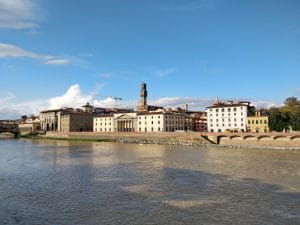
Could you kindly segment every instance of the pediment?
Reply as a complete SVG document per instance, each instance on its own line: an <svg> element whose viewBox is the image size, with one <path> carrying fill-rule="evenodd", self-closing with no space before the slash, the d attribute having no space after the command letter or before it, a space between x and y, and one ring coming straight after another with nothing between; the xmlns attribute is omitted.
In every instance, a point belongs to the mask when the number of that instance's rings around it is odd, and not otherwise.
<svg viewBox="0 0 300 225"><path fill-rule="evenodd" d="M124 115L121 115L117 117L116 116L116 120L127 119L131 119L129 120L136 118L131 116L130 116L126 114L122 114Z"/></svg>

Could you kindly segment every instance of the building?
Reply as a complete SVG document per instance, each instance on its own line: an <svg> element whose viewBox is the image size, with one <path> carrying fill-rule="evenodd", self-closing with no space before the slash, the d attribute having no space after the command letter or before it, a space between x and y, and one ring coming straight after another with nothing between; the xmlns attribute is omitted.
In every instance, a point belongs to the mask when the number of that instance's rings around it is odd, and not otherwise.
<svg viewBox="0 0 300 225"><path fill-rule="evenodd" d="M20 119L18 124L19 130L21 135L35 133L39 132L41 130L40 121L39 117L37 116L31 116L27 118L27 116L22 116L22 117L21 121Z"/></svg>
<svg viewBox="0 0 300 225"><path fill-rule="evenodd" d="M245 132L247 129L247 117L254 114L255 108L249 104L251 103L243 101L235 102L231 101L224 103L221 102L217 99L212 106L207 107L206 111L207 113L207 126L209 132L222 132L226 131L237 132Z"/></svg>
<svg viewBox="0 0 300 225"><path fill-rule="evenodd" d="M184 131L185 129L186 115L179 111L169 110L162 107L155 106L151 106L147 104L147 91L146 84L142 82L140 93L140 101L137 107L137 112L129 112L115 113L117 112L101 113L94 117L94 123L93 121L94 128L94 132L160 132L165 132Z"/></svg>
<svg viewBox="0 0 300 225"><path fill-rule="evenodd" d="M105 114L95 116L94 118L93 127L93 131L96 132L134 132L136 131L137 117L137 113L135 112L129 112L127 113L117 113L109 114L105 115Z"/></svg>
<svg viewBox="0 0 300 225"><path fill-rule="evenodd" d="M94 132L156 132L164 132L185 131L185 121L186 117L184 115L177 113L162 111L156 111L139 113L135 112L131 113L118 113L111 115L101 115L94 117Z"/></svg>
<svg viewBox="0 0 300 225"><path fill-rule="evenodd" d="M167 112L163 110L160 110L162 111L143 113L139 113L138 116L138 125L137 130L140 132L169 132L180 131L184 131L185 129L186 116L182 114L173 112Z"/></svg>
<svg viewBox="0 0 300 225"><path fill-rule="evenodd" d="M40 112L40 120L41 130L44 131L70 132L87 131L93 131L93 117L94 113L92 112L93 108L88 102L86 105L82 106L82 109L64 108L59 109L47 110Z"/></svg>
<svg viewBox="0 0 300 225"><path fill-rule="evenodd" d="M191 119L191 129L192 131L201 132L207 132L207 113L205 112L197 112L192 114L188 117Z"/></svg>
<svg viewBox="0 0 300 225"><path fill-rule="evenodd" d="M81 111L77 111L75 110L73 111L69 110L67 111L62 111L61 110L59 122L60 120L60 124L58 127L58 132L81 132L86 131L84 132L89 132L93 131L93 113Z"/></svg>
<svg viewBox="0 0 300 225"><path fill-rule="evenodd" d="M269 123L267 110L257 110L256 112L255 110L255 115L247 117L247 132L260 133L265 133L269 132L269 127L268 125Z"/></svg>
<svg viewBox="0 0 300 225"><path fill-rule="evenodd" d="M63 109L54 109L52 110L45 110L40 112L40 120L41 130L44 131L58 131L58 127L60 119L60 114Z"/></svg>

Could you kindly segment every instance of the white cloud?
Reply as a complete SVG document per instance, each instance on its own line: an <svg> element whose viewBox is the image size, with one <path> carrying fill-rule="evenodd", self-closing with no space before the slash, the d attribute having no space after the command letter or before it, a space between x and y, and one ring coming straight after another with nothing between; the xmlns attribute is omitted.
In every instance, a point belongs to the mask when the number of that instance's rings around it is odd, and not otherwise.
<svg viewBox="0 0 300 225"><path fill-rule="evenodd" d="M38 58L48 58L51 56L41 55L37 54L29 51L27 51L16 46L10 44L0 43L0 58L13 57L21 57Z"/></svg>
<svg viewBox="0 0 300 225"><path fill-rule="evenodd" d="M154 74L157 76L162 77L170 75L176 72L176 69L174 68L169 68L165 69L160 69L155 71Z"/></svg>
<svg viewBox="0 0 300 225"><path fill-rule="evenodd" d="M273 102L274 101L262 100L254 100L253 102L252 100L252 105L253 105L258 109L265 109L273 107L278 107L282 106L282 102L281 104Z"/></svg>
<svg viewBox="0 0 300 225"><path fill-rule="evenodd" d="M11 57L16 58L20 58L24 57L36 59L44 61L43 65L44 64L47 65L51 65L55 66L60 65L66 65L71 63L71 61L67 59L49 55L43 54L39 54L25 50L14 45L4 43L0 43L0 58L7 58Z"/></svg>
<svg viewBox="0 0 300 225"><path fill-rule="evenodd" d="M92 95L83 95L79 85L77 84L70 86L66 93L61 96L59 96L51 98L48 100L49 106L50 109L54 109L64 107L79 107L92 100Z"/></svg>
<svg viewBox="0 0 300 225"><path fill-rule="evenodd" d="M214 101L211 99L198 98L188 97L165 97L163 98L162 98L150 101L149 104L166 107L183 107L185 103L189 105L189 108L200 109L205 109L205 107L209 105Z"/></svg>
<svg viewBox="0 0 300 225"><path fill-rule="evenodd" d="M59 65L57 66L62 65L67 65L71 63L68 59L49 59L51 60L46 60L48 61L44 62L44 64L49 65Z"/></svg>
<svg viewBox="0 0 300 225"><path fill-rule="evenodd" d="M35 12L37 7L33 0L0 0L0 28L21 29L29 29L34 28L39 26L36 22L36 17Z"/></svg>

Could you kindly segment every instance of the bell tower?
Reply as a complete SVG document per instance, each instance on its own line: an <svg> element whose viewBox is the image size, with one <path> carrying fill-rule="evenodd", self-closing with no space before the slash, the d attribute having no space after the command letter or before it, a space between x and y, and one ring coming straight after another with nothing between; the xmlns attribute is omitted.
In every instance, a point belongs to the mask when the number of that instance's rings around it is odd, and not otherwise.
<svg viewBox="0 0 300 225"><path fill-rule="evenodd" d="M140 102L140 106L146 106L147 104L147 90L146 83L142 83L141 85L140 96L141 97Z"/></svg>
<svg viewBox="0 0 300 225"><path fill-rule="evenodd" d="M140 94L140 101L138 106L137 109L138 112L144 111L148 111L147 98L147 88L146 83L142 83L141 85Z"/></svg>

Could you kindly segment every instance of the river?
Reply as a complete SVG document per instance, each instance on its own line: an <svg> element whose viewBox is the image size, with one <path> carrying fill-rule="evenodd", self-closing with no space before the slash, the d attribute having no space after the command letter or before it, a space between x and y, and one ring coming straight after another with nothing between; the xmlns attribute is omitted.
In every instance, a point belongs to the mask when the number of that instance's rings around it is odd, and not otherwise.
<svg viewBox="0 0 300 225"><path fill-rule="evenodd" d="M201 224L205 225L228 224L300 224L300 151L294 151L206 148L181 146L141 145L110 143L9 139L0 141L0 224L41 224L46 225L75 224L142 224Z"/></svg>

